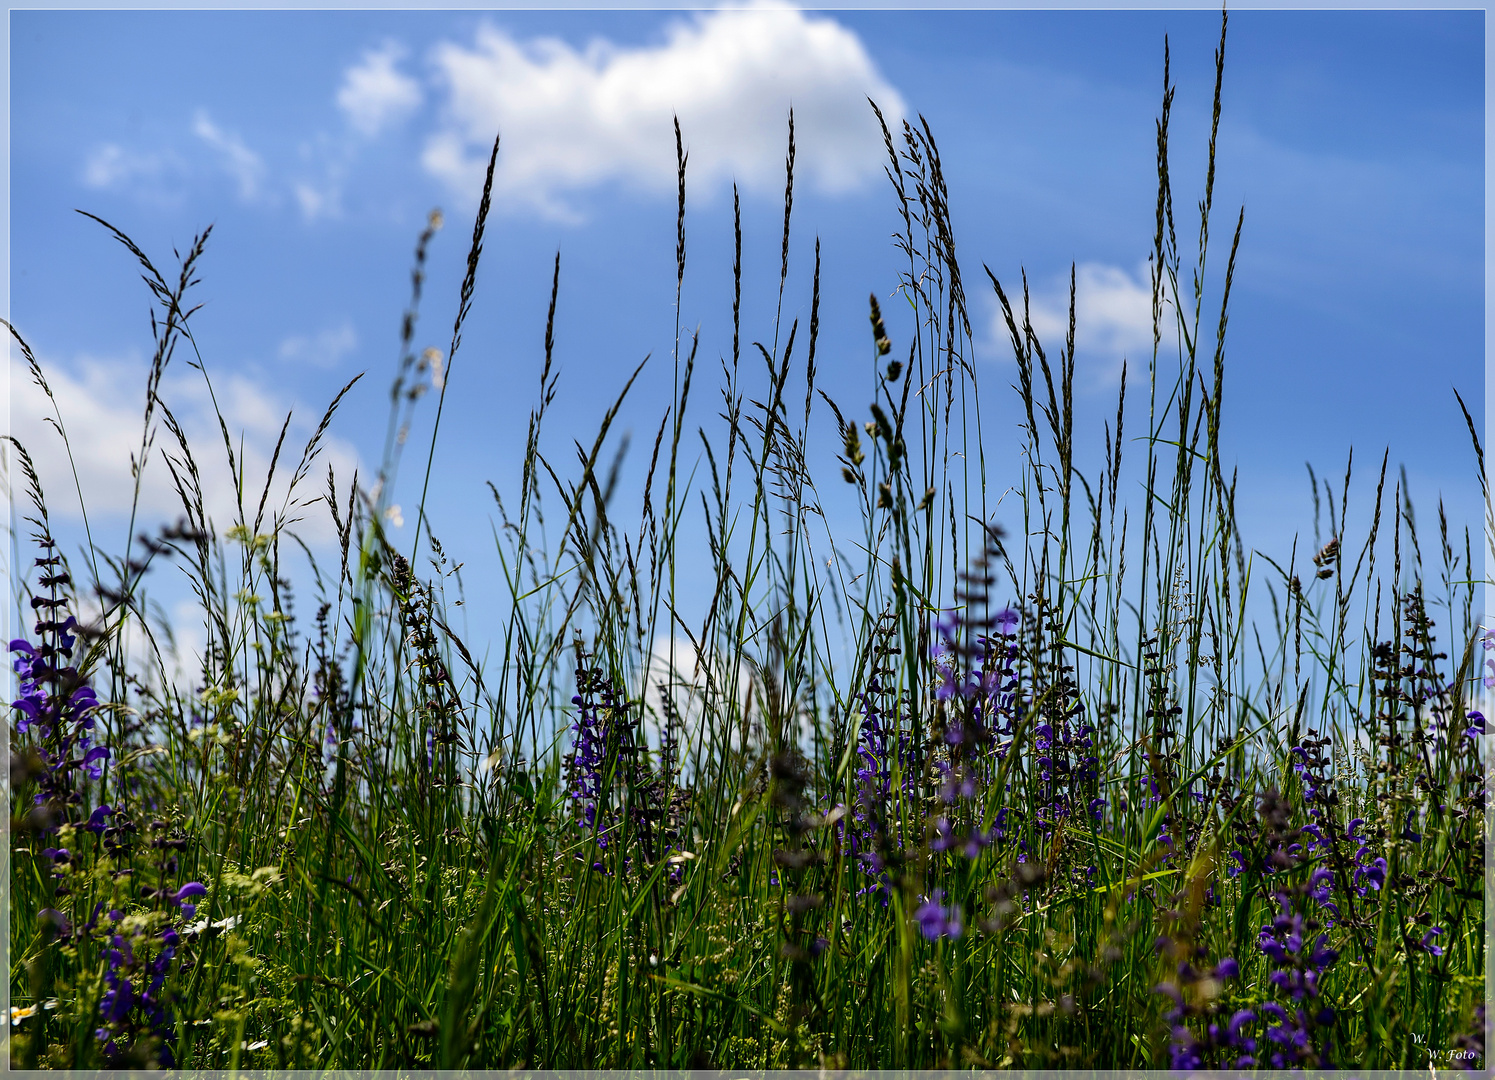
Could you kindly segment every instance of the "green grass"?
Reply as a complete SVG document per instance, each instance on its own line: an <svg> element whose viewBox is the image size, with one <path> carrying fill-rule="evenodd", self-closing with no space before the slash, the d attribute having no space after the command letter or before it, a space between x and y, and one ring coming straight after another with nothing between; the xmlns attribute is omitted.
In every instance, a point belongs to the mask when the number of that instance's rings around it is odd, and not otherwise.
<svg viewBox="0 0 1495 1080"><path fill-rule="evenodd" d="M410 413L424 389L447 389L413 339L432 224L421 238L377 483L317 472L336 400L300 456L280 507L244 488L231 526L206 520L196 461L223 448L191 446L155 389L175 351L197 349L188 308L199 242L171 280L127 239L154 289L158 335L138 460L175 475L184 519L126 553L62 559L30 459L18 445L44 561L25 583L34 647L61 648L61 622L92 589L104 610L33 684L44 727L13 710L10 855L11 1063L24 1068L174 1063L197 1068L820 1068L1169 1068L1194 1047L1200 1064L1231 1067L1248 1049L1208 1034L1245 1009L1257 1067L1284 1049L1265 1029L1303 1027L1306 1041L1280 1064L1405 1069L1478 1064L1461 1056L1483 1043L1485 819L1481 741L1464 735L1481 672L1471 535L1420 535L1409 497L1382 462L1374 505L1350 511L1349 486L1325 486L1332 543L1314 557L1258 558L1236 528L1234 472L1220 454L1229 296L1242 229L1237 217L1223 266L1212 252L1214 129L1195 251L1179 249L1168 160L1169 88L1159 117L1153 349L1140 392L1128 372L1099 464L1074 454L1074 341L1040 344L1018 299L987 273L1008 320L1025 418L1023 482L999 509L989 489L970 327L935 139L925 127L886 132L900 232L887 322L872 298L867 348L877 390L865 423L818 391L819 249L807 326L740 327L715 388L676 320L674 397L657 430L637 520L623 521L612 410L576 470L545 454L552 325L518 492L494 492L504 593L493 662L482 666L450 629L444 587L454 564L435 538L402 553L385 533ZM201 604L208 647L191 686L173 679L145 619L150 570L170 559L186 572ZM341 547L313 562L314 620L293 618L296 516L331 514ZM95 779L81 763L78 725L54 710L85 683L97 691L95 741L113 752ZM462 325L473 303L489 196L484 189L445 370L460 377ZM705 599L679 595L676 577L700 528L708 539L712 589ZM137 1001L100 1028L114 978L146 990L154 957L165 1021ZM779 298L787 286L794 151L791 127ZM1277 916L1303 943L1260 947ZM190 916L170 896L188 881L204 886ZM685 275L683 155L677 287ZM665 670L650 651L662 639L678 643ZM810 451L832 437L838 461Z"/></svg>

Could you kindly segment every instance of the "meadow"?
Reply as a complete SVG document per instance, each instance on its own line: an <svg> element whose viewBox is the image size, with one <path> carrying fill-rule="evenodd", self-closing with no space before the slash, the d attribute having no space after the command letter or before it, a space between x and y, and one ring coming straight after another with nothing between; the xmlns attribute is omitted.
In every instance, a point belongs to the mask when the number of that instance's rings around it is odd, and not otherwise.
<svg viewBox="0 0 1495 1080"><path fill-rule="evenodd" d="M225 423L222 446L192 446L157 389L169 365L193 362L193 291L206 234L166 272L119 229L153 295L153 358L136 467L170 471L182 516L119 552L61 547L28 449L10 447L30 500L10 727L9 1062L17 1068L546 1069L1482 1069L1485 1032L1485 649L1476 598L1495 515L1474 530L1416 512L1390 458L1352 465L1379 474L1373 505L1350 505L1350 475L1313 481L1326 526L1314 552L1257 553L1237 524L1235 472L1219 451L1228 392L1225 334L1243 219L1212 206L1225 39L1222 26L1207 169L1194 211L1174 213L1168 72L1158 121L1152 353L1125 373L1099 462L1074 453L1074 302L1066 341L1040 342L1028 317L1025 288L959 262L935 134L925 125L884 126L889 184L901 224L886 290L869 298L865 352L875 398L849 407L818 391L819 249L807 325L741 326L743 230L737 228L732 355L703 359L676 319L674 395L650 439L643 490L619 492L618 398L590 445L549 449L555 283L519 490L493 491L494 551L456 554L422 528L430 452L404 462L412 410L443 405L480 275L490 195L484 188L446 352L419 345L427 253L439 216L418 239L381 464L373 482L323 469L317 449L340 417L338 394L306 447L278 446L273 467L293 478L283 500L249 486ZM1024 480L1000 504L990 488L966 290L992 288L1007 322L1022 407ZM149 587L169 567L192 583L208 643L192 680L175 679L147 619ZM497 558L507 581L492 661L454 632L447 582L466 557ZM226 453L238 485L235 520L208 520L199 465ZM676 572L704 532L713 588L705 598L678 595ZM296 518L315 512L332 518L336 548L318 553L296 539ZM402 548L387 530L402 464L416 540ZM795 147L790 119L779 288L788 281ZM687 157L679 141L677 300L684 280ZM1472 475L1486 476L1476 422L1466 410ZM811 453L811 432L834 432L835 460ZM50 394L44 370L13 330L34 379Z"/></svg>

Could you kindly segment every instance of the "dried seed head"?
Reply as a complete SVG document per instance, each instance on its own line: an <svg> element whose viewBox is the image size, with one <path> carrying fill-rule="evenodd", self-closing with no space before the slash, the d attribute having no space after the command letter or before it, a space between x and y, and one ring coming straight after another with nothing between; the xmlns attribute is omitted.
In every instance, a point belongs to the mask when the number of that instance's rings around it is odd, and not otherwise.
<svg viewBox="0 0 1495 1080"><path fill-rule="evenodd" d="M887 355L891 350L891 343L887 336L876 295L872 293L869 297L871 312L870 319L872 326L875 345L879 355Z"/></svg>

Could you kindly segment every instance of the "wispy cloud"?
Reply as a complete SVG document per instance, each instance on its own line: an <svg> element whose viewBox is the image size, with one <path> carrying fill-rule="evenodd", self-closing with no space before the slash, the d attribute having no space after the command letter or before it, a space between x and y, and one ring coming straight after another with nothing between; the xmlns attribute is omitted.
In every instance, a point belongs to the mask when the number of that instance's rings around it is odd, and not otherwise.
<svg viewBox="0 0 1495 1080"><path fill-rule="evenodd" d="M828 17L812 16L780 3L766 0L747 9L714 11L670 24L663 44L627 48L599 39L579 50L553 37L520 42L491 25L480 29L472 46L443 42L431 54L444 92L439 128L428 140L422 160L427 170L464 195L478 189L495 132L504 135L495 187L499 200L563 218L576 215L565 195L599 183L619 181L645 191L672 192L675 182L673 118L678 114L690 156L690 180L707 190L729 179L758 190L782 185L787 115L792 105L797 126L797 174L825 192L845 191L880 173L885 150L867 98L871 96L894 122L903 115L904 102L880 74L855 34Z"/></svg>
<svg viewBox="0 0 1495 1080"><path fill-rule="evenodd" d="M293 191L304 220L311 221L324 217L336 217L340 212L340 191L336 186L328 185L319 186L308 181L301 181L294 184Z"/></svg>
<svg viewBox="0 0 1495 1080"><path fill-rule="evenodd" d="M205 110L199 109L194 116L192 132L217 152L222 166L238 184L240 196L247 201L253 201L258 197L265 174L265 166L260 156L248 148L238 135L224 131L212 121Z"/></svg>
<svg viewBox="0 0 1495 1080"><path fill-rule="evenodd" d="M293 335L282 340L278 349L280 360L297 364L308 364L323 368L335 368L342 359L356 349L358 342L357 335L350 321L344 320L340 325L323 329L312 335Z"/></svg>
<svg viewBox="0 0 1495 1080"><path fill-rule="evenodd" d="M159 176L162 170L162 160L158 156L133 152L113 143L107 143L95 149L88 157L84 165L82 180L86 185L100 189L107 189L138 178L151 179Z"/></svg>
<svg viewBox="0 0 1495 1080"><path fill-rule="evenodd" d="M420 85L415 79L397 69L397 64L405 55L404 47L395 42L387 42L381 48L367 51L359 63L347 69L335 100L354 128L366 136L375 136L388 126L405 118L419 106L423 97Z"/></svg>
<svg viewBox="0 0 1495 1080"><path fill-rule="evenodd" d="M32 379L24 364L13 361L10 372L12 432L33 456L53 515L69 521L79 519L78 488L93 520L129 513L134 487L130 463L140 448L146 364L138 358L87 359L70 366L44 361L47 380L59 407L77 477L76 484L59 436L49 420L59 411ZM289 410L294 414L266 507L282 506L292 470L320 415L320 409L297 407L246 374L235 374L216 388L246 487L256 500L265 483L276 440ZM216 412L200 375L186 370L166 376L161 394L187 434L202 481L206 512L220 530L229 527L236 514L234 487ZM159 420L155 442L142 477L139 507L142 521L173 521L182 514L182 505L162 457L164 453L180 459L181 452ZM340 477L350 478L358 460L355 448L338 437L325 437L315 477L321 478L330 462ZM296 529L309 542L330 542L333 530L324 507L293 508L291 517L305 516ZM311 479L295 500L315 498L319 484Z"/></svg>

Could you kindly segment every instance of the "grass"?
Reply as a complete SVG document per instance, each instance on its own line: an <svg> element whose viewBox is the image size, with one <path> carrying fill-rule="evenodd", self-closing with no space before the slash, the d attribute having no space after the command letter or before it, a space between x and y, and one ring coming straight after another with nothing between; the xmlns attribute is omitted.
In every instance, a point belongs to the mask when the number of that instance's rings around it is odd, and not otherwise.
<svg viewBox="0 0 1495 1080"><path fill-rule="evenodd" d="M1273 560L1248 548L1235 522L1235 478L1220 455L1227 317L1242 217L1221 270L1212 246L1215 115L1195 250L1179 248L1168 159L1170 88L1164 67L1153 266L1154 346L1140 394L1125 375L1101 464L1075 458L1074 334L1043 347L1019 298L986 272L1007 320L1024 411L1024 480L1001 509L988 489L971 332L936 141L926 125L883 130L900 224L894 320L869 303L875 395L861 424L816 387L819 249L808 326L772 324L763 345L743 348L739 217L733 344L711 401L721 420L693 436L708 375L676 321L674 396L654 438L637 521L623 521L612 409L575 469L546 454L555 299L519 491L494 494L505 603L495 662L483 667L449 627L444 586L453 562L429 530L424 550L398 551L384 530L416 399L447 387L474 295L490 195L485 185L447 355L415 349L430 224L419 240L383 459L375 484L318 472L317 453L342 394L298 456L283 503L247 490L226 426L223 450L191 446L156 388L178 349L195 352L189 296L205 235L168 278L126 236L156 299L156 347L137 463L170 470L183 500L181 521L113 557L90 541L78 560L57 548L31 458L13 448L29 484L38 557L22 602L36 623L16 654L22 683L11 729L10 1060L15 1067L376 1068L1482 1067L1485 985L1483 741L1472 734L1481 656L1470 531L1421 535L1407 491L1381 464L1374 505L1351 514L1349 487L1324 484L1331 538L1312 559ZM173 679L145 617L150 571L170 559L188 573L209 643L192 686ZM240 496L228 528L206 517L197 455L226 452ZM678 594L676 572L697 519L707 535L713 588L702 604ZM335 522L336 552L295 548L294 520L315 509ZM292 564L311 557L315 618L296 619ZM787 285L795 149L791 119L779 298ZM685 154L681 148L677 295L685 274ZM827 468L808 448L832 432L841 454Z"/></svg>

